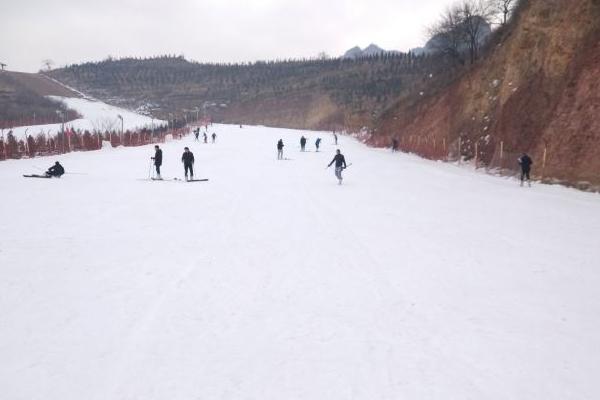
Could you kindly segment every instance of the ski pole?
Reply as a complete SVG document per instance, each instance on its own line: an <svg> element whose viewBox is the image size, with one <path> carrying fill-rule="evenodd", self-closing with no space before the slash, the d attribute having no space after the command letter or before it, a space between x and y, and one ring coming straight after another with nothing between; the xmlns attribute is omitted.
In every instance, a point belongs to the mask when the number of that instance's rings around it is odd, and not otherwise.
<svg viewBox="0 0 600 400"><path fill-rule="evenodd" d="M150 162L148 173L148 179L151 179L152 177L152 159Z"/></svg>

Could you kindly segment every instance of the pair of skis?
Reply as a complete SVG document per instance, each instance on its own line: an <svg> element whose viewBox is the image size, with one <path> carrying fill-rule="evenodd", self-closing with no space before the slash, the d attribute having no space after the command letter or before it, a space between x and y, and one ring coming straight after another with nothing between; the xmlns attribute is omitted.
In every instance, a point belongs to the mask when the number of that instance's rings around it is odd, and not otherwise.
<svg viewBox="0 0 600 400"><path fill-rule="evenodd" d="M42 178L49 179L53 177L54 176L45 175L31 174L29 175L23 175L23 177L30 178Z"/></svg>
<svg viewBox="0 0 600 400"><path fill-rule="evenodd" d="M198 179L192 179L186 180L177 178L167 179L161 179L152 177L151 180L154 181L176 182L201 182L205 182L210 180L208 178Z"/></svg>

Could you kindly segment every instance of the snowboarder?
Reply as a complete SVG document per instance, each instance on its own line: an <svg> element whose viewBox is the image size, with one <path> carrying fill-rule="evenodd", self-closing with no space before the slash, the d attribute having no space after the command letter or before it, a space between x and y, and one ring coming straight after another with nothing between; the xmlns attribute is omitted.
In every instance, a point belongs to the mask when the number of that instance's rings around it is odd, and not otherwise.
<svg viewBox="0 0 600 400"><path fill-rule="evenodd" d="M336 133L334 132L333 131L334 140L336 147L338 144L338 137Z"/></svg>
<svg viewBox="0 0 600 400"><path fill-rule="evenodd" d="M64 168L63 167L57 160L54 165L49 168L44 174L48 177L55 177L60 178L65 172Z"/></svg>
<svg viewBox="0 0 600 400"><path fill-rule="evenodd" d="M301 150L303 153L305 150L305 148L307 140L303 135L300 140Z"/></svg>
<svg viewBox="0 0 600 400"><path fill-rule="evenodd" d="M528 185L531 186L530 175L531 169L531 165L534 163L528 154L524 152L518 160L518 162L521 168L521 186L523 186L525 178L526 180L527 178Z"/></svg>
<svg viewBox="0 0 600 400"><path fill-rule="evenodd" d="M320 142L321 142L321 138L317 138L315 144L316 148L316 152L320 151L319 150Z"/></svg>
<svg viewBox="0 0 600 400"><path fill-rule="evenodd" d="M282 160L283 158L283 152L284 144L282 139L279 139L278 143L277 144L278 155L277 158L278 160Z"/></svg>
<svg viewBox="0 0 600 400"><path fill-rule="evenodd" d="M190 152L188 147L184 147L184 152L181 159L184 165L185 176L186 182L188 179L188 170L190 175L190 179L193 180L194 172L193 173L194 156L192 152L191 151Z"/></svg>
<svg viewBox="0 0 600 400"><path fill-rule="evenodd" d="M217 134L213 132L211 136L212 140L213 145L214 144L216 140L217 135L215 135Z"/></svg>
<svg viewBox="0 0 600 400"><path fill-rule="evenodd" d="M397 152L399 143L397 138L395 136L392 140L392 152Z"/></svg>
<svg viewBox="0 0 600 400"><path fill-rule="evenodd" d="M333 159L329 164L327 168L329 168L334 162L335 164L335 175L337 178L340 185L342 184L342 172L347 166L344 155L342 155L340 150L338 149L336 152L336 154Z"/></svg>
<svg viewBox="0 0 600 400"><path fill-rule="evenodd" d="M207 142L207 137L208 139L207 134L205 131L203 134L203 138L205 145Z"/></svg>
<svg viewBox="0 0 600 400"><path fill-rule="evenodd" d="M156 172L156 178L158 179L162 179L161 176L160 168L162 164L162 151L157 144L156 146L155 144L155 156L150 158L154 161L154 164Z"/></svg>

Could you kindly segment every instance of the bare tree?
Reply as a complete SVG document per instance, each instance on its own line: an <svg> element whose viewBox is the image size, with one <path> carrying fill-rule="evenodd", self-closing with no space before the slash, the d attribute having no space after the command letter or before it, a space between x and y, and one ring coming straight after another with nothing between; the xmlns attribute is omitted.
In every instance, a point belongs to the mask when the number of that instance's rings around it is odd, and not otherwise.
<svg viewBox="0 0 600 400"><path fill-rule="evenodd" d="M518 0L488 0L489 7L491 12L500 18L500 24L505 25L508 21L510 17L518 2Z"/></svg>
<svg viewBox="0 0 600 400"><path fill-rule="evenodd" d="M430 42L432 47L439 51L445 52L464 64L463 54L468 51L470 62L473 63L477 58L486 33L489 33L489 20L491 16L489 2L482 0L462 0L448 8L442 16L439 22L430 29Z"/></svg>
<svg viewBox="0 0 600 400"><path fill-rule="evenodd" d="M484 28L489 27L489 21L491 13L488 3L482 0L463 0L460 6L460 18L462 22L462 30L466 39L470 57L471 64L475 62L479 54L479 50L484 38Z"/></svg>
<svg viewBox="0 0 600 400"><path fill-rule="evenodd" d="M461 64L465 62L462 57L461 47L464 42L464 35L462 31L462 22L460 10L456 4L447 8L441 16L439 22L429 28L430 45L435 50L446 54L460 62Z"/></svg>
<svg viewBox="0 0 600 400"><path fill-rule="evenodd" d="M329 60L331 58L328 53L322 51L318 53L317 58L319 60Z"/></svg>
<svg viewBox="0 0 600 400"><path fill-rule="evenodd" d="M46 60L42 60L42 64L48 72L49 71L50 71L55 63L54 62L53 60L49 59L44 59Z"/></svg>

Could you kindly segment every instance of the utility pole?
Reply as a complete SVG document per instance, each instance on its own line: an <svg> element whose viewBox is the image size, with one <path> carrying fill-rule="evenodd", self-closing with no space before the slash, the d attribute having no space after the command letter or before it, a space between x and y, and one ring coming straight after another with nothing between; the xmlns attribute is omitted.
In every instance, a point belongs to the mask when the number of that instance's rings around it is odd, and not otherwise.
<svg viewBox="0 0 600 400"><path fill-rule="evenodd" d="M62 143L61 147L62 153L65 153L65 129L64 131L65 117L64 112L60 111L57 111L61 119L61 131Z"/></svg>
<svg viewBox="0 0 600 400"><path fill-rule="evenodd" d="M124 129L124 123L123 118L120 114L116 116L118 117L116 118L120 119L121 123L121 135L120 139L121 145L123 145Z"/></svg>

